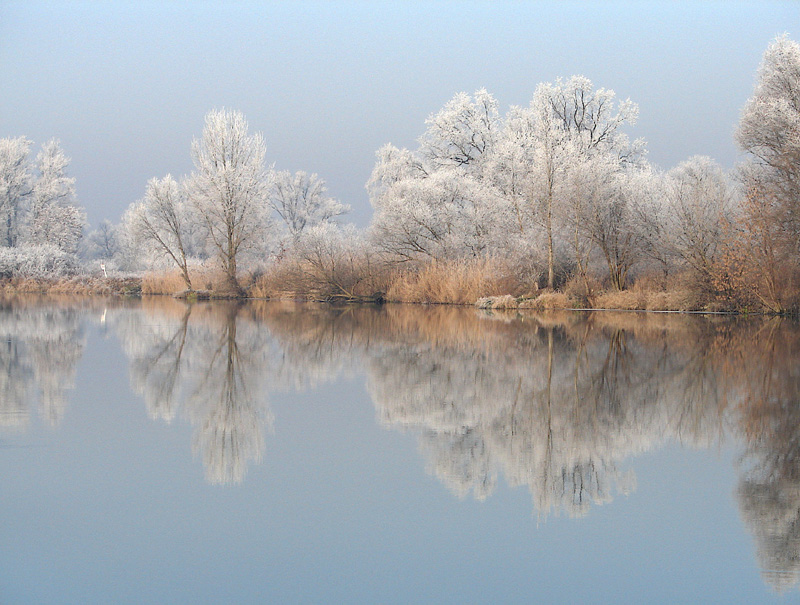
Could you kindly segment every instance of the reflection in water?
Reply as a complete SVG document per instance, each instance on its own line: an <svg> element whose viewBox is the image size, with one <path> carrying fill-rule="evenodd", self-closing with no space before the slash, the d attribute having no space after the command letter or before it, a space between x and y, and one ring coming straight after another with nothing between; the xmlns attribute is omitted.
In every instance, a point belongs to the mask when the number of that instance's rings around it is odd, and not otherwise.
<svg viewBox="0 0 800 605"><path fill-rule="evenodd" d="M530 490L536 511L541 514L562 510L573 516L585 515L590 505L608 502L615 491L627 492L634 487L634 476L619 470L620 461L673 438L689 445L706 445L721 435L723 425L721 386L707 364L698 363L696 348L680 350L665 345L663 328L648 338L612 324L607 326L593 315L581 322L576 316L564 316L563 321L533 319L513 324L473 319L472 331L483 336L467 347L460 346L457 327L446 328L436 341L423 339L386 345L370 362L370 389L383 424L420 430L431 470L459 495L471 491L478 499L490 494L499 472L513 485L525 485ZM413 331L428 332L431 326L421 325Z"/></svg>
<svg viewBox="0 0 800 605"><path fill-rule="evenodd" d="M264 448L263 431L272 426L272 417L266 397L266 373L262 370L269 361L270 341L266 328L240 316L241 303L188 306L172 300L147 301L138 311L124 310L111 316L109 322L114 325L131 360L131 380L134 390L143 395L150 417L170 422L182 405L195 428L194 448L202 457L208 481L212 483L238 483L244 478L248 461L260 461Z"/></svg>
<svg viewBox="0 0 800 605"><path fill-rule="evenodd" d="M0 387L0 426L24 426L28 422L33 401L38 399L41 416L52 425L59 425L67 406L66 391L74 388L76 367L82 355L85 344L85 339L80 325L81 311L73 307L51 304L45 305L32 302L5 301L0 301Z"/></svg>
<svg viewBox="0 0 800 605"><path fill-rule="evenodd" d="M773 319L736 319L640 314L604 314L492 315L470 309L401 306L340 308L286 303L217 303L188 306L172 299L153 299L134 305L109 307L103 320L120 338L130 362L131 385L143 397L149 417L169 422L181 415L194 425L194 445L211 483L241 482L249 464L260 461L265 449L264 434L273 427L268 392L312 388L360 368L366 372L368 389L382 426L417 433L428 470L459 496L489 497L500 478L529 490L536 515L564 512L575 517L636 488L636 478L623 465L632 457L672 441L694 449L716 446L729 436L743 443L736 494L741 514L754 539L765 581L780 591L800 582L800 330L795 323ZM25 424L34 392L39 391L43 416L57 423L84 344L80 309L49 304L0 306L0 329L5 337L0 350L0 422L5 425Z"/></svg>
<svg viewBox="0 0 800 605"><path fill-rule="evenodd" d="M741 371L746 373L740 412L742 430L746 437L747 448L740 465L740 482L736 493L742 516L755 538L757 555L765 581L779 591L784 591L800 581L800 369L797 362L800 357L800 348L796 338L786 338L786 327L775 324L765 327L757 340L759 347L745 346Z"/></svg>

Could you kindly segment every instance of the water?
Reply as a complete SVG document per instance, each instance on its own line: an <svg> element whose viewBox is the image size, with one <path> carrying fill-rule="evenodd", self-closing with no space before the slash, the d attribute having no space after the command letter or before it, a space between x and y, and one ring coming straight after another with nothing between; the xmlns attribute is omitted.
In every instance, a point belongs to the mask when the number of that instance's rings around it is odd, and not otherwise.
<svg viewBox="0 0 800 605"><path fill-rule="evenodd" d="M800 598L800 327L791 321L634 314L493 315L471 309L436 307L337 308L287 303L201 304L190 307L167 298L140 302L15 300L0 305L0 603L210 602L690 602L794 602Z"/></svg>

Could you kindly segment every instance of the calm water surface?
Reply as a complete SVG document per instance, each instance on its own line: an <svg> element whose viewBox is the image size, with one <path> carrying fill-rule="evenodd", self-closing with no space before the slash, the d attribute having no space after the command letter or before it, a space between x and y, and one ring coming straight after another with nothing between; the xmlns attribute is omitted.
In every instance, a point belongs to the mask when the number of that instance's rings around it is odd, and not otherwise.
<svg viewBox="0 0 800 605"><path fill-rule="evenodd" d="M184 305L169 299L134 302L15 300L0 304L0 603L235 602L800 602L800 327L775 319L736 319L634 314L505 315L441 307L340 308L274 303Z"/></svg>

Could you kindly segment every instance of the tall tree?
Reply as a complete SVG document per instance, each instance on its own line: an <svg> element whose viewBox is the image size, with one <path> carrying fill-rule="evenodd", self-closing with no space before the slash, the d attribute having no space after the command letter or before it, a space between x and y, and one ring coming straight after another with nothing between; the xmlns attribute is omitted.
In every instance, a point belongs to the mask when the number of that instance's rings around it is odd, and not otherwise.
<svg viewBox="0 0 800 605"><path fill-rule="evenodd" d="M241 112L223 109L210 111L206 116L202 138L193 140L192 153L195 170L187 181L188 198L197 213L226 278L227 286L231 293L239 295L242 291L237 279L237 262L243 252L260 244L269 221L267 212L268 180L264 161L266 149L261 134L249 134L247 121Z"/></svg>
<svg viewBox="0 0 800 605"><path fill-rule="evenodd" d="M594 89L592 82L583 76L574 76L566 81L559 79L554 83L543 83L538 86L530 105L532 116L530 122L534 130L533 140L537 143L534 179L539 183L533 193L534 201L539 207L547 235L548 259L548 287L554 287L554 218L560 209L554 207L559 195L558 190L562 185L570 168L580 166L581 159L575 157L575 149L581 150L586 157L596 153L612 153L621 165L636 160L641 153L643 144L638 141L631 145L627 137L621 130L622 125L635 123L638 113L638 106L627 99L616 104L614 91L607 89ZM565 155L572 156L568 162Z"/></svg>
<svg viewBox="0 0 800 605"><path fill-rule="evenodd" d="M61 148L58 140L52 139L43 145L36 159L36 163L39 174L34 183L32 199L28 221L29 225L27 239L28 243L39 245L50 243L71 254L76 253L85 223L85 214L75 201L75 178L67 176L66 170L70 161Z"/></svg>
<svg viewBox="0 0 800 605"><path fill-rule="evenodd" d="M800 307L800 45L784 35L778 38L767 48L758 71L758 79L753 95L745 105L736 135L738 145L751 156L740 172L745 189L744 224L748 236L750 257L755 261L756 293L761 301L774 310Z"/></svg>
<svg viewBox="0 0 800 605"><path fill-rule="evenodd" d="M0 139L0 209L1 233L0 238L2 245L11 247L16 245L20 234L20 224L25 202L32 192L32 182L31 167L28 159L28 155L32 142L25 137Z"/></svg>

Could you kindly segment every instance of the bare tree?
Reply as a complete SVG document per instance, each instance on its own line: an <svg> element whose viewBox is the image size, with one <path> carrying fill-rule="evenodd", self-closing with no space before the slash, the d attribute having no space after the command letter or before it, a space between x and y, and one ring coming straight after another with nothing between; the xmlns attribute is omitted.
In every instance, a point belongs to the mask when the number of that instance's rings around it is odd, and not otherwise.
<svg viewBox="0 0 800 605"><path fill-rule="evenodd" d="M708 283L720 244L726 235L726 227L733 219L733 190L722 168L708 157L694 156L669 172L667 176L666 196L671 211L668 218L668 232L669 244L677 255L686 263L700 280Z"/></svg>
<svg viewBox="0 0 800 605"><path fill-rule="evenodd" d="M242 253L260 244L269 220L267 214L268 179L264 164L265 145L261 134L248 135L248 123L241 112L222 109L209 112L206 116L202 138L193 140L192 153L195 170L188 179L187 186L189 201L197 213L226 278L227 288L233 295L241 295L242 290L237 280L237 263Z"/></svg>
<svg viewBox="0 0 800 605"><path fill-rule="evenodd" d="M33 185L31 205L28 220L29 227L26 239L29 244L37 245L52 244L73 255L77 250L86 220L85 213L75 202L75 179L66 175L66 169L70 161L61 148L58 140L52 139L43 145L36 159L39 174Z"/></svg>
<svg viewBox="0 0 800 605"><path fill-rule="evenodd" d="M106 260L114 258L118 254L120 246L118 239L117 227L110 221L105 219L99 223L97 228L88 234L84 241L85 249L85 255L89 258L97 258Z"/></svg>
<svg viewBox="0 0 800 605"><path fill-rule="evenodd" d="M299 171L293 174L288 171L281 171L270 174L270 192L269 203L288 229L290 237L294 240L307 228L320 224L349 211L350 207L333 198L326 196L327 189L324 181L316 174L309 174L303 171Z"/></svg>
<svg viewBox="0 0 800 605"><path fill-rule="evenodd" d="M2 221L2 244L9 247L15 246L20 233L20 220L25 202L32 192L32 182L31 169L28 159L28 155L32 142L24 137L0 139L0 221Z"/></svg>
<svg viewBox="0 0 800 605"><path fill-rule="evenodd" d="M187 289L192 290L192 285L189 273L185 241L188 220L186 203L180 186L170 174L162 179L152 178L148 183L145 197L140 201L132 205L126 214L124 223L134 241L144 246L167 254L179 268Z"/></svg>

